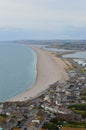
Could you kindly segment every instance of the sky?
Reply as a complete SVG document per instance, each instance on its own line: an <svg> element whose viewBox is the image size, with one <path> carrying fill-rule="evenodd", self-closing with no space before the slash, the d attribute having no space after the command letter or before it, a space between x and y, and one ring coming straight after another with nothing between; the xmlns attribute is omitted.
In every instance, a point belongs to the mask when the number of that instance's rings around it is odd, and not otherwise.
<svg viewBox="0 0 86 130"><path fill-rule="evenodd" d="M86 0L0 0L0 41L4 40L37 40L64 39L86 39Z"/></svg>

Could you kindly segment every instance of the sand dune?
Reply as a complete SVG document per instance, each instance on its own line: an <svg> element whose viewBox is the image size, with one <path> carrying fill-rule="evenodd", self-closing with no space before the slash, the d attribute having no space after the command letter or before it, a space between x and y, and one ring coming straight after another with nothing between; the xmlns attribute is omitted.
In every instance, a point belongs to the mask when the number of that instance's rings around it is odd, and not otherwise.
<svg viewBox="0 0 86 130"><path fill-rule="evenodd" d="M61 81L61 82L68 78L67 74L65 70L66 65L64 63L61 59L56 57L52 54L51 53L46 51L39 48L33 47L33 48L37 55L37 77L35 82L33 86L34 87L32 87L25 92L21 94L20 94L15 97L9 100L12 101L23 101L27 99L29 99L35 97L41 93L43 91L49 87L49 85L57 81Z"/></svg>

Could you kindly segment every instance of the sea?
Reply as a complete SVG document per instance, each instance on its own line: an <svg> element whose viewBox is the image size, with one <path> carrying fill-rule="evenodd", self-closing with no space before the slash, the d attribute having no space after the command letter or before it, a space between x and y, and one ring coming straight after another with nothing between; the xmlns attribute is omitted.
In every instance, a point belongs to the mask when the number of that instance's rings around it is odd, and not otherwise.
<svg viewBox="0 0 86 130"><path fill-rule="evenodd" d="M3 102L10 99L11 98L25 91L31 87L32 87L36 79L36 73L37 75L36 68L37 58L36 54L32 49L25 45L21 44L5 43L0 43L0 102Z"/></svg>

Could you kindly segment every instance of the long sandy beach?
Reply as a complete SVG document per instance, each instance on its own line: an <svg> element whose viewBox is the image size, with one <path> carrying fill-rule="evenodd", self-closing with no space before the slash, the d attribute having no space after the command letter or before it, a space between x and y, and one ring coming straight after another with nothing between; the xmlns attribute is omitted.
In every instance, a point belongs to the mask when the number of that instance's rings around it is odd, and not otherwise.
<svg viewBox="0 0 86 130"><path fill-rule="evenodd" d="M62 82L68 78L67 74L65 70L66 66L67 67L63 61L64 60L62 60L49 52L45 50L43 50L39 48L33 47L33 50L36 52L37 56L37 75L36 80L33 86L25 92L23 92L23 93L16 96L10 99L9 101L22 101L33 98L37 96L42 92L49 87L49 85L54 83L54 82L58 81Z"/></svg>

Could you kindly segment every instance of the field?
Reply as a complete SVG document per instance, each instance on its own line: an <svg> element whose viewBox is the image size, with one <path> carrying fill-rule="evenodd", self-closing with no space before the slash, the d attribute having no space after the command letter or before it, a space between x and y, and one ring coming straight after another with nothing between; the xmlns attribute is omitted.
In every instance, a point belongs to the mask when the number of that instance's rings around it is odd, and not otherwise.
<svg viewBox="0 0 86 130"><path fill-rule="evenodd" d="M86 128L64 128L61 130L86 130Z"/></svg>

